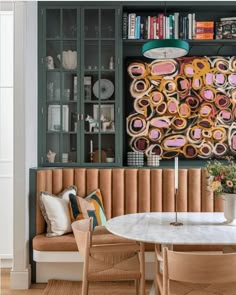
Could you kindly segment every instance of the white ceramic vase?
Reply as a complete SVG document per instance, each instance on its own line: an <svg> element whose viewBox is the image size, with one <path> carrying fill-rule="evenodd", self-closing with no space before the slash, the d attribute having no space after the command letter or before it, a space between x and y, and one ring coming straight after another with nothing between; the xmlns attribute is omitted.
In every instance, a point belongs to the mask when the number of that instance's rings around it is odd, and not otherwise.
<svg viewBox="0 0 236 295"><path fill-rule="evenodd" d="M224 203L224 216L226 220L225 223L229 225L236 225L236 194L230 194L224 193L223 197Z"/></svg>

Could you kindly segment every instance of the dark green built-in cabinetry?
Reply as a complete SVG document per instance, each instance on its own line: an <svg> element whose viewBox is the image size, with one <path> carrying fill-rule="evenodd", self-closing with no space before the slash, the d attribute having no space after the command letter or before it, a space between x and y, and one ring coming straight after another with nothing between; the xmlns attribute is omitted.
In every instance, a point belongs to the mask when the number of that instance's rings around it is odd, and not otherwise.
<svg viewBox="0 0 236 295"><path fill-rule="evenodd" d="M134 12L143 15L149 15L166 12L196 13L196 20L210 20L217 21L221 17L229 17L236 16L236 5L232 2L217 2L167 1L166 3L158 1L148 2L143 1L131 2L126 1L122 2L81 2L39 2L38 11L38 55L39 61L38 86L38 166L120 166L125 165L125 155L127 151L125 117L126 96L127 90L126 59L132 57L141 57L141 47L145 40L122 40L122 16L124 11L129 13ZM190 40L190 55L235 55L236 46L236 40ZM90 117L97 119L89 124ZM50 161L55 153L54 162Z"/></svg>

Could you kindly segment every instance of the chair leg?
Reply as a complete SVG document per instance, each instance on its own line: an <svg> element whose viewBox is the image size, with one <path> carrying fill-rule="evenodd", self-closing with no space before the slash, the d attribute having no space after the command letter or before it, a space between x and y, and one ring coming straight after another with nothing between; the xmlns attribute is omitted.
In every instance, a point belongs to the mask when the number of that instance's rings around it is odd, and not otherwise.
<svg viewBox="0 0 236 295"><path fill-rule="evenodd" d="M88 281L87 280L83 280L82 285L82 294L80 295L88 295Z"/></svg>
<svg viewBox="0 0 236 295"><path fill-rule="evenodd" d="M139 279L136 279L135 282L136 291L136 295L139 295L139 287L140 289Z"/></svg>

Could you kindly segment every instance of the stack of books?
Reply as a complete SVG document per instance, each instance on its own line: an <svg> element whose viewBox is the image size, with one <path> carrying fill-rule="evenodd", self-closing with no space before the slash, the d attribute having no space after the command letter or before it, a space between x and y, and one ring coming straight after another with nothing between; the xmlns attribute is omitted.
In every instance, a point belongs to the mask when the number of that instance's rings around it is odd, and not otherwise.
<svg viewBox="0 0 236 295"><path fill-rule="evenodd" d="M236 17L229 17L225 18L221 18L219 22L216 22L215 27L215 33L216 39L235 39L236 37Z"/></svg>
<svg viewBox="0 0 236 295"><path fill-rule="evenodd" d="M155 16L144 16L136 15L136 13L130 13L124 12L123 15L123 32L122 30L123 39L194 39L195 31L195 14L181 15L177 12L166 16L162 13Z"/></svg>
<svg viewBox="0 0 236 295"><path fill-rule="evenodd" d="M212 21L196 21L195 26L195 38L193 39L214 39L214 22Z"/></svg>

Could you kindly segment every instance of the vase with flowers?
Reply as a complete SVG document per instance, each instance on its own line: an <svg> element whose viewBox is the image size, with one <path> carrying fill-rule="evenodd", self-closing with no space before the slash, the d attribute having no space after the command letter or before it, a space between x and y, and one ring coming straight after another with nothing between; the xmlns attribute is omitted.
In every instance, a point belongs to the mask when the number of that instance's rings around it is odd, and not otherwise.
<svg viewBox="0 0 236 295"><path fill-rule="evenodd" d="M220 162L216 160L208 162L206 168L207 172L208 184L209 189L214 192L214 196L221 196L224 201L224 215L226 219L225 223L232 225L236 225L236 163L229 157L228 162L224 163Z"/></svg>

